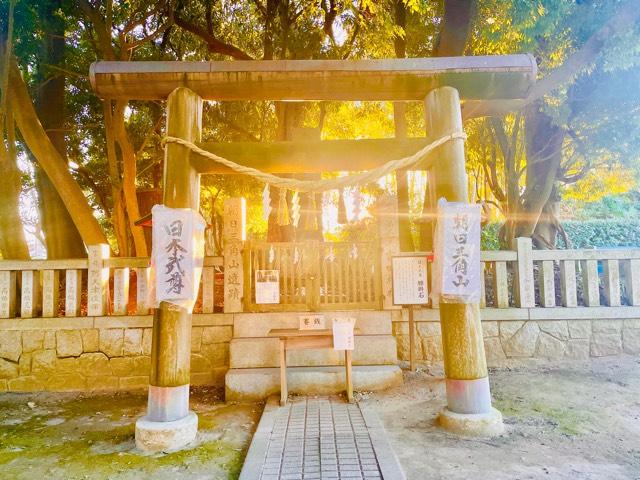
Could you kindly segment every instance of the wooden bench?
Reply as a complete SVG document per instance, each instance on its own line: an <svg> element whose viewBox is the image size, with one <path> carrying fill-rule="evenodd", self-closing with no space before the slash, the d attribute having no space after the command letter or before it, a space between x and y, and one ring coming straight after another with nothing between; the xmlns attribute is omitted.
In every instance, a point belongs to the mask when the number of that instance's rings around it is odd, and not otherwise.
<svg viewBox="0 0 640 480"><path fill-rule="evenodd" d="M280 341L280 362L281 406L286 405L288 396L286 372L286 352L290 350L320 349L327 348L333 349L333 333L332 329L311 330L287 329L271 329L268 334L269 337L277 337ZM347 398L349 402L353 402L352 365L352 350L345 350L346 390ZM354 329L354 336L359 333L359 329Z"/></svg>

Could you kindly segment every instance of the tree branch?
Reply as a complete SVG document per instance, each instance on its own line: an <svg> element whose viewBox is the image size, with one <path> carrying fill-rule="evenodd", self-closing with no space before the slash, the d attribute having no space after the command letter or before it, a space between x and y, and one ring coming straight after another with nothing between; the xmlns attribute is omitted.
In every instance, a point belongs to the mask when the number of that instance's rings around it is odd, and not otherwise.
<svg viewBox="0 0 640 480"><path fill-rule="evenodd" d="M174 13L174 20L175 24L184 30L190 32L203 40L207 45L209 53L216 53L229 56L237 60L251 60L255 59L242 50L235 46L224 42L218 39L204 29L178 16L177 13Z"/></svg>

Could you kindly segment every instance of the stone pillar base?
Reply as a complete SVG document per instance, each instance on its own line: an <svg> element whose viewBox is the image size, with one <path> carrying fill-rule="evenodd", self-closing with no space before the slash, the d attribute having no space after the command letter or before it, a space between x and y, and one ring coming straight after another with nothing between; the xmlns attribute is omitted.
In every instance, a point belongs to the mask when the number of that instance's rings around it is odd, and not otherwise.
<svg viewBox="0 0 640 480"><path fill-rule="evenodd" d="M136 421L135 434L135 439L136 447L141 450L147 452L169 452L182 449L195 440L198 426L198 417L194 412L190 411L186 417L175 421L164 422L150 421L147 416L142 417Z"/></svg>
<svg viewBox="0 0 640 480"><path fill-rule="evenodd" d="M493 408L488 413L474 414L462 414L452 412L445 407L438 417L438 424L444 429L452 433L465 436L482 437L490 437L499 435L504 432L504 427L502 415L497 409Z"/></svg>

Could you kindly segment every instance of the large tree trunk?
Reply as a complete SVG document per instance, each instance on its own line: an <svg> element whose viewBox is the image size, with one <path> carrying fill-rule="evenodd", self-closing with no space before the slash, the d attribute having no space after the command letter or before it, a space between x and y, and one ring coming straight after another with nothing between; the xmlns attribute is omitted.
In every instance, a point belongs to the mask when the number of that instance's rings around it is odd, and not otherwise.
<svg viewBox="0 0 640 480"><path fill-rule="evenodd" d="M438 35L434 43L433 57L456 56L463 55L469 38L476 8L477 0L443 0L444 11ZM423 207L423 218L420 224L420 251L427 251L432 250L433 244L435 204L437 200L434 193L435 185L432 185L433 176L429 174Z"/></svg>
<svg viewBox="0 0 640 480"><path fill-rule="evenodd" d="M64 21L54 13L62 6L59 1L44 2L40 11L44 34L42 49L38 69L39 88L36 103L37 114L51 142L62 158L66 160L66 146L64 130L65 77L59 71L53 70L48 66L64 67ZM40 220L45 237L47 257L52 259L86 257L86 251L79 233L58 193L41 167L36 166L36 183L39 199Z"/></svg>
<svg viewBox="0 0 640 480"><path fill-rule="evenodd" d="M525 117L526 133L526 155L527 161L525 191L521 198L519 210L507 218L507 227L503 242L506 247L514 237L533 237L544 208L547 207L548 213L553 213L554 205L547 205L549 201L556 202L558 198L552 197L562 157L562 148L565 134L562 128L553 123L553 119L542 111L540 103L536 102L527 108ZM541 237L545 240L536 242L539 247L548 248L555 244L555 235L542 224L539 231L545 235L553 235L554 239ZM544 246L547 241L548 245Z"/></svg>
<svg viewBox="0 0 640 480"><path fill-rule="evenodd" d="M54 185L82 238L85 244L89 245L107 243L107 239L102 231L98 222L80 187L70 173L64 160L60 155L42 127L35 110L27 89L17 65L13 60L9 66L9 82L12 95L10 99L14 112L16 123L24 139L27 146Z"/></svg>
<svg viewBox="0 0 640 480"><path fill-rule="evenodd" d="M401 251L414 251L414 246L411 234L411 224L409 216L409 192L408 171L405 169L396 171L397 203L399 244ZM406 103L402 102L394 102L393 106L394 110L394 117L395 137L400 139L407 137L406 110ZM395 0L394 11L394 22L399 28L406 29L406 8L404 0ZM394 39L394 47L396 58L405 58L406 54L406 35L396 35Z"/></svg>
<svg viewBox="0 0 640 480"><path fill-rule="evenodd" d="M8 108L3 113L5 118L0 118L0 164L2 171L0 178L0 251L3 259L29 259L30 256L19 212L19 199L21 188L20 172L17 166L16 159L14 121L10 106L6 104ZM4 136L5 124L6 126L7 140L6 145Z"/></svg>
<svg viewBox="0 0 640 480"><path fill-rule="evenodd" d="M113 122L112 104L111 100L104 100L102 104L105 126L106 144L107 156L113 206L111 212L111 220L118 247L118 254L121 256L130 256L129 238L127 228L126 213L122 188L121 175L116 152L116 143Z"/></svg>
<svg viewBox="0 0 640 480"><path fill-rule="evenodd" d="M135 249L136 256L144 257L148 255L144 236L143 227L134 225L140 217L136 193L136 183L137 161L136 154L127 133L125 129L125 110L127 105L127 101L116 101L113 115L113 124L122 162L122 191L126 208L129 229L131 233Z"/></svg>
<svg viewBox="0 0 640 480"><path fill-rule="evenodd" d="M15 145L15 123L11 104L9 100L9 79L7 65L12 57L13 35L13 18L15 2L9 2L6 37L0 40L0 167L2 171L0 178L0 252L4 258L23 259L29 259L30 257L19 213L19 197L21 189L20 172L17 166L17 157Z"/></svg>

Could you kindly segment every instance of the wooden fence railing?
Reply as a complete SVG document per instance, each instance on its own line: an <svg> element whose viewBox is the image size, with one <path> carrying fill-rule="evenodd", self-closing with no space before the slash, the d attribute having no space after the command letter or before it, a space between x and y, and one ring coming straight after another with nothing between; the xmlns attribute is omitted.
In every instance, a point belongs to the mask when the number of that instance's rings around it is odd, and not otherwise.
<svg viewBox="0 0 640 480"><path fill-rule="evenodd" d="M299 243L266 243L247 242L244 247L244 311L378 309L382 307L380 246L377 241L350 243L311 242ZM482 306L488 308L616 307L625 305L640 306L640 249L574 250L532 250L530 239L517 239L512 251L482 251ZM150 307L147 297L150 271L148 258L109 258L106 246L90 246L88 259L45 260L22 261L0 260L0 318L62 317L148 314ZM223 293L222 257L205 257L199 296L194 312L199 313L222 311ZM255 270L275 269L280 271L280 303L275 305L259 305L255 303Z"/></svg>
<svg viewBox="0 0 640 480"><path fill-rule="evenodd" d="M89 248L89 258L83 259L16 261L0 259L0 318L65 317L115 315L148 315L151 306L148 299L150 275L149 258L108 257L108 250L99 246ZM222 257L205 257L198 302L195 311L199 313L212 313L222 304Z"/></svg>
<svg viewBox="0 0 640 480"><path fill-rule="evenodd" d="M499 308L517 307L522 308L542 307L547 308L557 307L640 306L640 249L601 249L563 250L532 250L530 239L518 238L513 251L482 252L481 260L484 270L483 281L483 306Z"/></svg>

